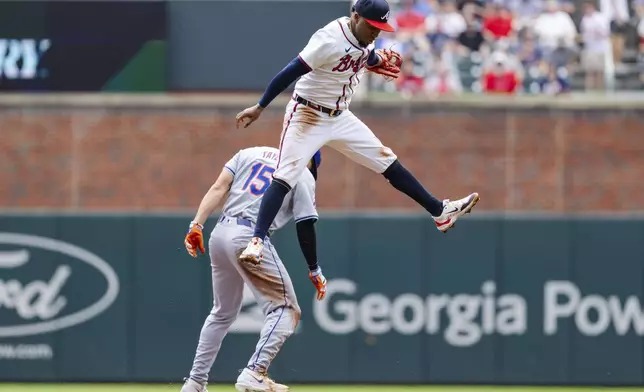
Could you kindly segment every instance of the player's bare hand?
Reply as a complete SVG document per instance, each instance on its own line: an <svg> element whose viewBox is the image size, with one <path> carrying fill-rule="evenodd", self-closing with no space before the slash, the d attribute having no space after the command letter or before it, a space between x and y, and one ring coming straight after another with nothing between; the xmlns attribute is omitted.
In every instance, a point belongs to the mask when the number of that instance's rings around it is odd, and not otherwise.
<svg viewBox="0 0 644 392"><path fill-rule="evenodd" d="M311 280L317 291L317 297L316 295L317 300L322 300L326 293L327 283L326 279L322 273L321 268L317 267L319 268L315 271L309 272L309 279Z"/></svg>
<svg viewBox="0 0 644 392"><path fill-rule="evenodd" d="M185 247L189 254L193 257L197 257L197 252L200 251L204 255L205 251L202 231L204 226L194 221L190 223L189 230L185 238L184 243Z"/></svg>
<svg viewBox="0 0 644 392"><path fill-rule="evenodd" d="M252 107L248 108L237 114L236 119L236 128L239 129L241 123L243 127L246 128L259 118L263 110L263 108L257 104Z"/></svg>

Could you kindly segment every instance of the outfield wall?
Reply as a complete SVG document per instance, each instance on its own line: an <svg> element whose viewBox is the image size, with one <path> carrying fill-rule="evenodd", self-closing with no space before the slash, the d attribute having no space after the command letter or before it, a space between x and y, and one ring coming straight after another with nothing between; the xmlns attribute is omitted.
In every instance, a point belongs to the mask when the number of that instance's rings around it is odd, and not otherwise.
<svg viewBox="0 0 644 392"><path fill-rule="evenodd" d="M457 198L477 190L483 198L477 209L495 212L584 213L603 211L626 213L644 210L643 186L644 170L644 105L635 99L627 102L610 97L598 102L590 97L487 97L468 100L465 96L431 101L402 102L396 96L387 101L365 101L352 103L352 109L401 160L438 198ZM288 94L281 95L249 129L235 129L234 119L239 110L254 104L260 95L39 95L13 96L8 94L0 97L0 166L0 182L6 191L0 193L0 208L156 210L193 210L216 178L225 162L240 149L255 145L278 146ZM317 191L318 208L340 210L419 210L410 198L401 197L383 178L325 146Z"/></svg>
<svg viewBox="0 0 644 392"><path fill-rule="evenodd" d="M329 281L328 298L317 303L291 225L273 239L293 278L303 312L301 325L270 369L274 376L288 382L339 382L580 384L641 385L644 321L642 302L644 271L644 219L623 220L538 218L493 219L472 217L444 236L436 231L429 220L416 218L324 217L319 223L320 260ZM179 381L188 374L201 325L209 311L212 300L208 259L192 259L181 246L190 216L45 215L3 215L0 219L0 380L101 381ZM262 321L252 298L246 295L241 316L233 326L212 373L212 381L232 381L252 353ZM215 219L211 219L205 228L209 233Z"/></svg>

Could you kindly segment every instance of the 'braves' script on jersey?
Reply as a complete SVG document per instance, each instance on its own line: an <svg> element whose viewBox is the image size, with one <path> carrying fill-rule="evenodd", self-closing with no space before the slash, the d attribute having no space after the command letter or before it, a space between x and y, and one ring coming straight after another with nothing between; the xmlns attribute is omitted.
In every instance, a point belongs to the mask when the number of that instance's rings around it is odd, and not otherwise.
<svg viewBox="0 0 644 392"><path fill-rule="evenodd" d="M340 17L315 32L304 49L299 54L300 59L312 70L300 78L295 87L295 93L300 96L323 106L340 110L347 110L360 79L365 71L366 63L370 53L374 48L373 44L365 48L361 47L357 39L351 32L348 17Z"/></svg>

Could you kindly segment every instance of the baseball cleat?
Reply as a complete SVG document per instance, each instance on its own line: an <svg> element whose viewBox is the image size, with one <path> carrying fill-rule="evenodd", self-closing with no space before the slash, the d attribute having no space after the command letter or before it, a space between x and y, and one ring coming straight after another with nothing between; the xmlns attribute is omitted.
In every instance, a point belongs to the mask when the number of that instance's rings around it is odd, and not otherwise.
<svg viewBox="0 0 644 392"><path fill-rule="evenodd" d="M455 226L456 220L465 214L469 213L479 200L479 194L475 192L464 198L453 201L447 199L443 201L443 211L441 215L437 217L433 217L438 230L442 232L446 232L451 228Z"/></svg>
<svg viewBox="0 0 644 392"><path fill-rule="evenodd" d="M264 374L245 368L239 376L235 385L236 390L240 392L289 392L289 387L285 385L277 383Z"/></svg>
<svg viewBox="0 0 644 392"><path fill-rule="evenodd" d="M257 237L253 237L249 243L244 251L240 254L239 259L242 262L246 262L254 264L260 264L263 258L263 240Z"/></svg>
<svg viewBox="0 0 644 392"><path fill-rule="evenodd" d="M189 378L186 378L183 386L180 392L208 392L206 385L199 384L198 382Z"/></svg>

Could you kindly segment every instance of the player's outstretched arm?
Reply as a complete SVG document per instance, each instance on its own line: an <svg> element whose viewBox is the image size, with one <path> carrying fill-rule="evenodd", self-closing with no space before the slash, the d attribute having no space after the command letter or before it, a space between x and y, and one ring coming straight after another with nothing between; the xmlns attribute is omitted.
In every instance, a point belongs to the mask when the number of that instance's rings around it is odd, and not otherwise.
<svg viewBox="0 0 644 392"><path fill-rule="evenodd" d="M198 208L198 210L193 221L203 225L207 219L213 212L218 205L224 200L232 184L234 178L232 174L228 169L224 168L215 182L204 196Z"/></svg>
<svg viewBox="0 0 644 392"><path fill-rule="evenodd" d="M317 218L303 220L296 223L296 229L300 247L308 265L309 271L309 277L316 288L317 292L317 299L322 300L326 293L326 288L327 282L317 261L316 233L314 228Z"/></svg>
<svg viewBox="0 0 644 392"><path fill-rule="evenodd" d="M194 218L190 223L189 230L185 238L184 243L186 249L191 256L197 257L197 251L205 252L203 241L203 225L207 219L213 212L218 205L224 200L228 192L233 181L233 175L228 169L224 168L215 182L204 196L198 208L198 210Z"/></svg>
<svg viewBox="0 0 644 392"><path fill-rule="evenodd" d="M286 66L272 79L261 98L257 104L239 113L236 117L236 125L238 129L240 124L244 124L244 129L260 117L262 110L267 107L274 99L293 83L296 79L310 71L307 65L301 61L300 57L296 57Z"/></svg>

